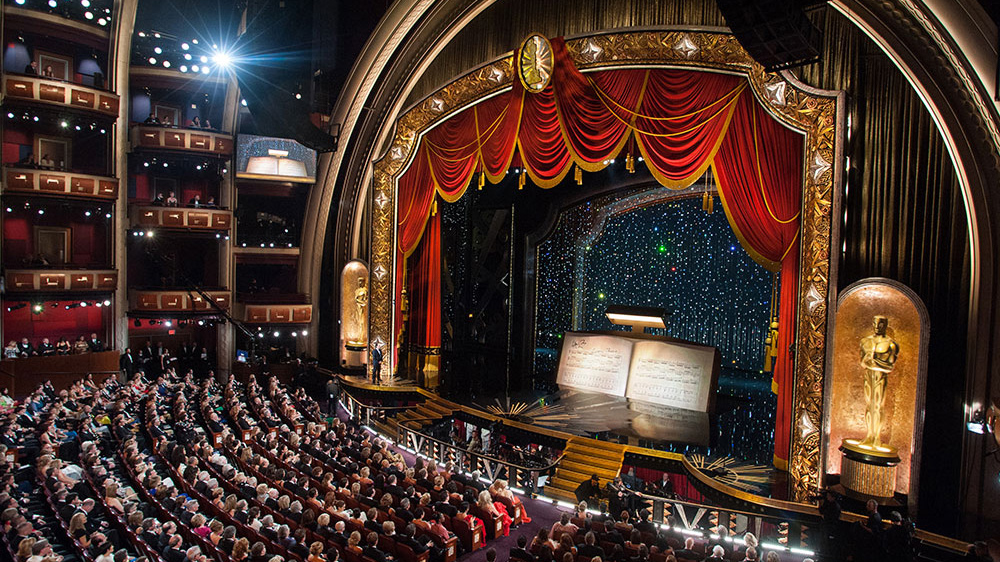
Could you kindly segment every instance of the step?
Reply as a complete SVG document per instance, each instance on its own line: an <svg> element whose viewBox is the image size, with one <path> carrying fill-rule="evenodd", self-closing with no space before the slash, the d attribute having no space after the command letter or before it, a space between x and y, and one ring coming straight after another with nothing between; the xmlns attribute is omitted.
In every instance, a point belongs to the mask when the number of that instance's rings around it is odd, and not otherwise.
<svg viewBox="0 0 1000 562"><path fill-rule="evenodd" d="M559 488L568 491L572 493L579 485L582 480L576 481L562 477L558 474L553 476L547 485L555 488ZM605 483L606 482L602 481L602 488Z"/></svg>
<svg viewBox="0 0 1000 562"><path fill-rule="evenodd" d="M551 498L568 502L574 504L578 503L574 492L552 487L553 486L546 485L543 490L544 495Z"/></svg>
<svg viewBox="0 0 1000 562"><path fill-rule="evenodd" d="M598 457L590 455L588 451L566 451L561 464L570 463L569 466L575 466L580 470L584 471L589 470L592 472L601 470L618 472L622 464L623 457L613 458Z"/></svg>
<svg viewBox="0 0 1000 562"><path fill-rule="evenodd" d="M620 465L618 463L614 468L600 464L587 462L581 462L580 457L564 458L560 463L558 469L563 469L577 473L583 474L588 477L592 474L597 474L601 479L612 478L618 474Z"/></svg>
<svg viewBox="0 0 1000 562"><path fill-rule="evenodd" d="M446 405L442 403L438 402L434 400L429 400L421 404L436 412L441 414L442 417L449 416L453 414L454 410Z"/></svg>
<svg viewBox="0 0 1000 562"><path fill-rule="evenodd" d="M567 445L564 451L567 455L591 457L592 458L610 460L620 464L624 456L624 447L620 446L616 449L611 449L593 446L588 443L571 440Z"/></svg>

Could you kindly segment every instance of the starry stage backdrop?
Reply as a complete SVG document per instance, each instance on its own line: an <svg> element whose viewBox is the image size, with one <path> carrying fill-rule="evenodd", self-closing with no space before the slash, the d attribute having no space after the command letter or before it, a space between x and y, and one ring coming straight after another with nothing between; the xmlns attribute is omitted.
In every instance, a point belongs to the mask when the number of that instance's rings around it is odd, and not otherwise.
<svg viewBox="0 0 1000 562"><path fill-rule="evenodd" d="M669 311L665 329L651 332L717 347L723 357L718 390L718 411L712 422L710 448L649 442L643 445L679 452L727 455L753 462L768 463L773 451L775 398L770 389L770 373L764 372L764 345L770 316L774 275L749 257L732 230L718 197L713 195L713 212L707 212L705 192L713 190L710 182L701 181L680 192L656 185L606 195L563 209L552 232L537 245L537 267L533 366L536 379L554 380L560 342L566 330L623 330L608 321L604 313L609 304L661 307Z"/></svg>

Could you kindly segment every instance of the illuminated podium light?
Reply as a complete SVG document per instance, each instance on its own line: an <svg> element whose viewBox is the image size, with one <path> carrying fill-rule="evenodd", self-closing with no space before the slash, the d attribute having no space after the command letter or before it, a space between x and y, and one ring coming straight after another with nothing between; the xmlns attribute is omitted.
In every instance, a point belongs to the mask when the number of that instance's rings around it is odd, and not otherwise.
<svg viewBox="0 0 1000 562"><path fill-rule="evenodd" d="M605 315L612 324L626 326L631 326L631 331L641 333L646 328L666 328L666 317L669 315L665 309L656 307L644 307L621 305L611 305L606 308Z"/></svg>

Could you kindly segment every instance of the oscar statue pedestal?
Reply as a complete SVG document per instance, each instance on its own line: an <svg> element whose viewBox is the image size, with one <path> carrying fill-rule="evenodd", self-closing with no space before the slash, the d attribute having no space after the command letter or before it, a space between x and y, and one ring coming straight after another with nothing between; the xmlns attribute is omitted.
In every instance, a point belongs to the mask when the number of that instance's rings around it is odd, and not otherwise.
<svg viewBox="0 0 1000 562"><path fill-rule="evenodd" d="M885 500L893 498L896 481L896 468L900 459L895 448L888 446L874 446L862 444L857 439L844 439L840 448L842 455L840 482L849 495L857 495L859 499L876 499Z"/></svg>

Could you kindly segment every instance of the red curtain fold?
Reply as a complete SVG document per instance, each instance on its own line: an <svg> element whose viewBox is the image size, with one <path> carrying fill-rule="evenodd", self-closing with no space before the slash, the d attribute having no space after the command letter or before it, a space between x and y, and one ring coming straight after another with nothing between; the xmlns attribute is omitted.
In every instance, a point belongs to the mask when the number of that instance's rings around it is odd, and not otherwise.
<svg viewBox="0 0 1000 562"><path fill-rule="evenodd" d="M502 180L510 166L523 166L534 184L547 188L560 183L574 163L587 171L597 171L618 155L633 136L650 172L661 184L676 189L687 187L713 165L725 211L738 238L753 258L772 271L781 271L778 352L773 381L779 395L776 428L776 461L786 460L790 434L794 336L798 287L798 239L802 181L803 137L779 124L757 103L744 78L717 73L674 69L621 69L584 73L575 67L561 38L551 40L555 64L552 83L539 93L527 93L516 80L511 90L483 101L447 119L420 138L413 161L398 183L398 263L401 268L409 261L411 273L404 283L411 288L411 341L422 347L440 346L440 217L430 218L436 196L450 202L460 199L477 172L484 173L493 184ZM397 292L403 286L405 274L397 270ZM421 237L436 250L424 253ZM397 305L397 327L401 319Z"/></svg>
<svg viewBox="0 0 1000 562"><path fill-rule="evenodd" d="M429 220L422 242L410 258L410 304L409 329L411 340L419 347L414 351L423 352L440 349L441 343L441 218L440 213L434 213Z"/></svg>

